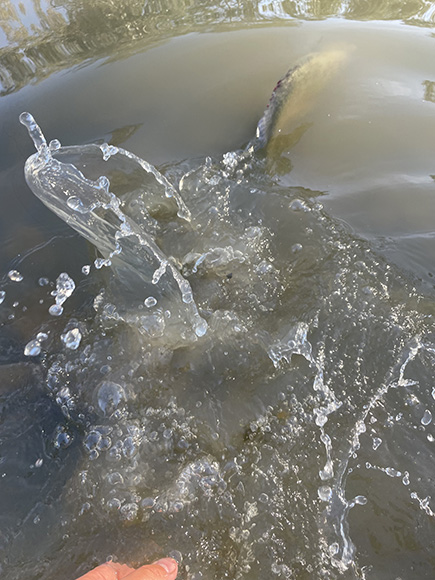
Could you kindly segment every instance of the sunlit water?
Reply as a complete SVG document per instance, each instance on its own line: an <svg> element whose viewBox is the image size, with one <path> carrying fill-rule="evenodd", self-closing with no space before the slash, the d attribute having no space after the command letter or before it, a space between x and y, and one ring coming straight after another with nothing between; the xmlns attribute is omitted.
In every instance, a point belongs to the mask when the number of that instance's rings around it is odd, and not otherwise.
<svg viewBox="0 0 435 580"><path fill-rule="evenodd" d="M136 564L169 554L181 561L180 579L210 580L254 578L329 579L425 579L434 578L434 398L435 112L434 5L427 2L399 5L280 3L177 4L95 3L93 8L75 1L58 10L44 4L3 7L4 48L1 53L2 176L0 324L0 567L5 578L73 578L110 556ZM295 88L266 148L255 147L255 129L277 80L310 54L329 65ZM27 188L22 169L35 147L17 118L22 111L31 111L44 132L49 144L25 115L38 151L26 164ZM40 200L72 227L52 215Z"/></svg>

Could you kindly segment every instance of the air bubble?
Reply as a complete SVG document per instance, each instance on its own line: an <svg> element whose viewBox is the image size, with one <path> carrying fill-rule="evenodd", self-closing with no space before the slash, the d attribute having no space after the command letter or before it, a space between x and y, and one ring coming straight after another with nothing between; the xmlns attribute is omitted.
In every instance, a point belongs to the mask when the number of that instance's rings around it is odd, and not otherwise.
<svg viewBox="0 0 435 580"><path fill-rule="evenodd" d="M112 472L107 476L107 480L109 484L113 486L116 485L123 485L124 483L124 479L122 475L118 472Z"/></svg>
<svg viewBox="0 0 435 580"><path fill-rule="evenodd" d="M136 503L127 503L129 504L125 504L121 507L120 511L124 519L128 521L132 521L137 518L138 506Z"/></svg>
<svg viewBox="0 0 435 580"><path fill-rule="evenodd" d="M124 442L122 452L123 450L123 455L128 458L130 458L134 456L137 450L137 449L132 437L127 437Z"/></svg>
<svg viewBox="0 0 435 580"><path fill-rule="evenodd" d="M98 390L97 399L98 397L98 405L102 412L107 416L112 415L119 405L125 396L123 388L118 384L110 381L106 381L101 384Z"/></svg>
<svg viewBox="0 0 435 580"><path fill-rule="evenodd" d="M97 431L94 430L89 433L86 438L84 442L85 447L90 451L91 451L97 447L101 439L101 434Z"/></svg>
<svg viewBox="0 0 435 580"><path fill-rule="evenodd" d="M111 498L107 503L108 508L113 509L119 510L121 508L121 504L122 505L120 500L116 498Z"/></svg>
<svg viewBox="0 0 435 580"><path fill-rule="evenodd" d="M140 506L144 509L150 509L154 507L155 502L154 498L149 497L142 499Z"/></svg>
<svg viewBox="0 0 435 580"><path fill-rule="evenodd" d="M64 427L60 426L56 429L56 434L54 440L54 444L55 448L59 449L63 449L67 448L71 444L73 440L71 436L65 431Z"/></svg>
<svg viewBox="0 0 435 580"><path fill-rule="evenodd" d="M182 563L183 558L181 552L180 552L177 550L172 550L168 555L169 557L174 559L175 560L176 560L179 565Z"/></svg>

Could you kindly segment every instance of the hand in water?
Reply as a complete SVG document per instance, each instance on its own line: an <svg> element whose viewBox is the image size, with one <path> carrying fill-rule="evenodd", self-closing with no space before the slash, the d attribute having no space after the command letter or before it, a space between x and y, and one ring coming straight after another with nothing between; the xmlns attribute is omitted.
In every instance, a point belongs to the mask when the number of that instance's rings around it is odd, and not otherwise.
<svg viewBox="0 0 435 580"><path fill-rule="evenodd" d="M170 558L164 558L150 565L146 565L136 569L118 563L108 562L99 566L93 570L80 577L78 580L175 580L178 570L178 566L176 561Z"/></svg>

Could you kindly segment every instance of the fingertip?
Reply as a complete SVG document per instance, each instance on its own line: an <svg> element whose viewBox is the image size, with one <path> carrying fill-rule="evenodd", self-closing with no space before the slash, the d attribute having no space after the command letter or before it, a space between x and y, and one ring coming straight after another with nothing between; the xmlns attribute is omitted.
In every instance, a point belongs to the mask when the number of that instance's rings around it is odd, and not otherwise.
<svg viewBox="0 0 435 580"><path fill-rule="evenodd" d="M158 565L164 569L167 575L168 579L170 578L171 580L176 577L178 570L178 563L172 558L166 558L158 560L153 564Z"/></svg>
<svg viewBox="0 0 435 580"><path fill-rule="evenodd" d="M165 558L155 562L152 564L143 566L138 569L127 576L124 580L175 580L178 572L178 564L173 558Z"/></svg>

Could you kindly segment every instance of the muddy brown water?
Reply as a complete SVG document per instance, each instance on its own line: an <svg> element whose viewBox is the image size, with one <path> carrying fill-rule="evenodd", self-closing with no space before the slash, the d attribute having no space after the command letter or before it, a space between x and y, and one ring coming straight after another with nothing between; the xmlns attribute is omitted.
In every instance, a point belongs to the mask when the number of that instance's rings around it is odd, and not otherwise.
<svg viewBox="0 0 435 580"><path fill-rule="evenodd" d="M254 578L404 580L434 578L434 374L435 114L434 3L283 2L193 3L80 2L76 0L54 5L44 2L7 2L1 8L0 77L1 163L0 264L0 567L4 578L74 578L110 556L133 564L170 554L180 559L180 579L210 580ZM35 150L17 116L30 110L49 139L59 138L64 146L107 142L123 147L151 163L176 186L193 216L190 226L165 215L151 233L187 280L209 329L203 338L179 337L166 314L143 303L150 293L109 267L95 268L96 250L33 196L22 177L25 160ZM286 126L272 155L239 156L252 137L276 81L295 63L335 49L347 56L329 82L314 91ZM58 276L67 272L76 285L60 316L49 315ZM125 195L123 210L143 227L154 226L143 212L143 193ZM40 355L26 357L24 348L42 332ZM61 336L76 328L82 337L77 347ZM122 175L116 181L123 200Z"/></svg>

